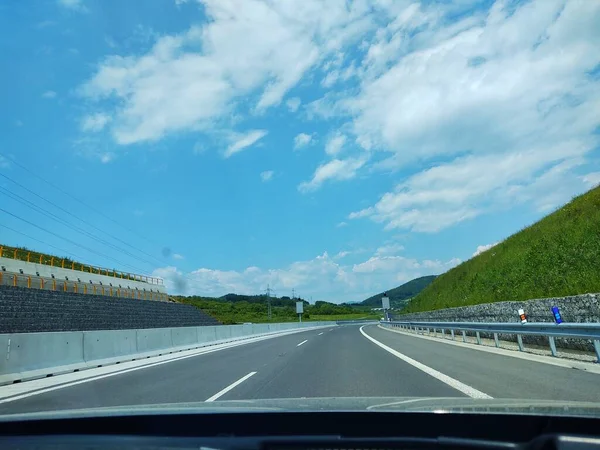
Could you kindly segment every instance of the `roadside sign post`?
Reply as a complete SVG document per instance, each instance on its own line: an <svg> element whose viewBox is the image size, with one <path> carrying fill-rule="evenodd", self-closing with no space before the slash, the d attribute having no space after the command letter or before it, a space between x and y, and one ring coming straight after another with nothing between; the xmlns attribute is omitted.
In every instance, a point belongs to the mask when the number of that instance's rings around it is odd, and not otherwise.
<svg viewBox="0 0 600 450"><path fill-rule="evenodd" d="M298 315L300 324L302 322L303 306L303 301L297 301L296 304L296 312Z"/></svg>
<svg viewBox="0 0 600 450"><path fill-rule="evenodd" d="M389 298L385 292L382 298L382 308L384 312L384 317L386 321L390 321L389 316L390 302Z"/></svg>

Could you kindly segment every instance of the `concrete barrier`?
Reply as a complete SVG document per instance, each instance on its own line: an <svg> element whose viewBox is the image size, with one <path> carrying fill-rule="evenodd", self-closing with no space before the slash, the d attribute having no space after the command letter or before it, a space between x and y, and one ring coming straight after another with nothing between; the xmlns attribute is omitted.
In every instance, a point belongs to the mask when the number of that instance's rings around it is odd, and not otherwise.
<svg viewBox="0 0 600 450"><path fill-rule="evenodd" d="M171 328L171 340L174 347L198 343L198 331L197 327L182 327L180 328Z"/></svg>
<svg viewBox="0 0 600 450"><path fill-rule="evenodd" d="M156 329L144 329L138 330L136 334L137 344L137 352L140 353L149 352L155 350L167 349L174 346L171 339L171 328L158 328Z"/></svg>
<svg viewBox="0 0 600 450"><path fill-rule="evenodd" d="M295 323L273 324L251 324L224 326L186 327L128 330L113 330L0 334L0 385L96 367L111 364L222 343L247 339L258 336L284 333L299 329L314 327L335 326L335 322L309 322L301 324Z"/></svg>
<svg viewBox="0 0 600 450"><path fill-rule="evenodd" d="M13 379L20 379L25 374L32 378L69 372L82 368L84 360L83 337L83 332L51 332L47 333L35 333L3 335L0 341L3 345L4 354L0 363L0 383L2 383L4 374L15 374Z"/></svg>
<svg viewBox="0 0 600 450"><path fill-rule="evenodd" d="M104 330L102 331L83 331L83 347L84 361L91 366L95 366L109 364L113 362L121 361L124 356L137 354L137 345L136 330Z"/></svg>

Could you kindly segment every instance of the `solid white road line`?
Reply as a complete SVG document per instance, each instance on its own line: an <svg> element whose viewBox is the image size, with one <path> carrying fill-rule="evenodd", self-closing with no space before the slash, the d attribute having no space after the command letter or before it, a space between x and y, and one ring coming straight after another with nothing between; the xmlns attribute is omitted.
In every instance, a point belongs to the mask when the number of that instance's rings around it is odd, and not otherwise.
<svg viewBox="0 0 600 450"><path fill-rule="evenodd" d="M241 378L235 382L231 384L222 390L218 392L206 400L206 402L212 402L216 400L225 394L257 373L258 372L250 372L250 373Z"/></svg>
<svg viewBox="0 0 600 450"><path fill-rule="evenodd" d="M322 332L318 334L319 336L325 334Z"/></svg>
<svg viewBox="0 0 600 450"><path fill-rule="evenodd" d="M494 398L493 397L440 372L405 355L378 341L367 334L363 329L366 325L362 325L360 329L361 334L372 342L400 359L422 371L457 390L473 398L486 399Z"/></svg>
<svg viewBox="0 0 600 450"><path fill-rule="evenodd" d="M306 340L303 341L298 344L297 343L297 347L301 346L302 345L308 341Z"/></svg>

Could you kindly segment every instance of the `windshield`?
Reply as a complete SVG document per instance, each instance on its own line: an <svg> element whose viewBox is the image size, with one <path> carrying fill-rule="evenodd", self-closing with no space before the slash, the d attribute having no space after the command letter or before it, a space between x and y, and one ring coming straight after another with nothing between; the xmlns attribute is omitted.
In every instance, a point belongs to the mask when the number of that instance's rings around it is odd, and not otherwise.
<svg viewBox="0 0 600 450"><path fill-rule="evenodd" d="M1 100L0 126L0 414L120 407L180 406L282 409L475 410L483 413L600 414L600 271L600 131L600 1L389 1L58 0L5 1L0 7Z"/></svg>

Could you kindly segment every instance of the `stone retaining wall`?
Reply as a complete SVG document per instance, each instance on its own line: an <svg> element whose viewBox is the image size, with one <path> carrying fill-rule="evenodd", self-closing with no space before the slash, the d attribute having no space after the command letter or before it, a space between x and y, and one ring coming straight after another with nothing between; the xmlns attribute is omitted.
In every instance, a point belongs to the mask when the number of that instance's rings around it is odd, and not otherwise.
<svg viewBox="0 0 600 450"><path fill-rule="evenodd" d="M187 327L210 325L219 325L218 321L191 305L163 302L91 295L18 287L0 286L0 333L22 333L56 331L117 330L132 329Z"/></svg>
<svg viewBox="0 0 600 450"><path fill-rule="evenodd" d="M517 310L523 308L530 322L555 322L551 310L552 306L559 306L563 322L578 323L600 323L600 294L585 294L572 296L555 298L535 299L521 302L513 301L491 303L460 307L417 313L394 315L393 317L398 320L423 321L458 322L520 322ZM556 339L557 347L585 350L593 350L592 343L579 340L563 339ZM539 345L547 345L547 339L540 337L524 337L524 342ZM501 336L507 340L516 340L515 336Z"/></svg>

